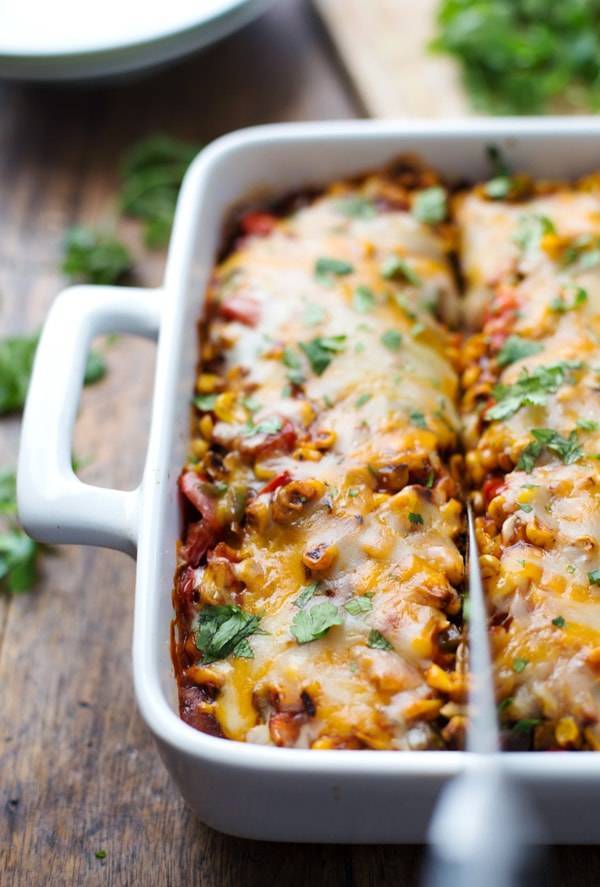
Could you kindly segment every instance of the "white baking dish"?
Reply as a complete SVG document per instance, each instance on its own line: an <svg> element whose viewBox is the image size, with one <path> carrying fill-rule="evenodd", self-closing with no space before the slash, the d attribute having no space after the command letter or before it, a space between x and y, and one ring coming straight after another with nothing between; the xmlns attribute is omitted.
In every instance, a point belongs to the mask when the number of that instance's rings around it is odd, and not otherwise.
<svg viewBox="0 0 600 887"><path fill-rule="evenodd" d="M219 244L223 223L233 203L261 190L277 194L381 165L399 153L415 152L451 178L471 179L488 174L484 147L498 143L515 165L539 176L573 176L600 167L600 122L592 118L429 123L358 122L284 125L250 129L221 138L199 155L188 173L179 202L163 288L153 291L99 287L75 287L60 294L51 311L39 345L24 419L18 478L19 515L33 537L51 543L76 543L114 547L138 557L133 656L135 687L140 710L156 739L161 756L186 800L204 821L222 831L253 838L296 841L411 842L422 840L439 789L451 776L472 763L470 755L458 752L316 751L272 748L231 742L199 733L179 719L169 645L175 543L181 524L175 483L187 446L196 347L195 324L200 313L204 287ZM124 331L159 339L151 429L143 481L132 493L102 489L80 483L71 470L71 434L82 382L85 356L93 335ZM550 839L566 842L592 842L600 839L600 820L596 815L596 795L600 787L600 755L589 753L512 753L504 756L505 765L537 800Z"/></svg>

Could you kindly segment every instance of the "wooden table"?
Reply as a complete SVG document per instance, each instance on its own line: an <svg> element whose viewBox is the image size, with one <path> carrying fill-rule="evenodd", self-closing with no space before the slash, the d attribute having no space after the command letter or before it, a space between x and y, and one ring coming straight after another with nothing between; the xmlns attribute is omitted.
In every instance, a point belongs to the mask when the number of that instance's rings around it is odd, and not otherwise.
<svg viewBox="0 0 600 887"><path fill-rule="evenodd" d="M0 784L3 814L0 838L0 883L9 885L204 885L214 887L265 885L411 885L417 883L422 858L420 848L296 846L250 842L225 837L203 826L187 811L161 765L149 735L135 709L131 681L130 650L134 567L125 556L101 550L65 548L45 558L37 592L13 599L0 597L0 684L2 688ZM261 122L355 116L361 112L318 21L304 0L285 0L259 21L200 56L143 80L98 89L0 87L0 334L29 331L40 325L51 300L64 283L57 271L64 229L74 223L101 223L112 218L119 154L136 139L160 130L201 143L231 129ZM93 460L82 472L87 481L133 488L140 475L148 426L153 364L153 346L124 338L107 348L110 371L105 381L84 393L74 449L80 458ZM555 866L557 884L588 885L600 882L600 853L594 849L562 849ZM143 252L135 224L121 223L120 232L139 256L139 283L154 285L160 282L164 256ZM15 464L18 420L0 421L0 466ZM105 861L95 858L98 850L106 850Z"/></svg>

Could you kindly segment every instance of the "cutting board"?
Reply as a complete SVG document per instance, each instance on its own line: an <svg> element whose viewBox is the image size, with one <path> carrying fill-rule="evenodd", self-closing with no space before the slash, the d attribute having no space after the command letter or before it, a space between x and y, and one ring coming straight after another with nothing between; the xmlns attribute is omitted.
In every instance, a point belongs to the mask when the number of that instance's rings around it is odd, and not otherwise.
<svg viewBox="0 0 600 887"><path fill-rule="evenodd" d="M451 59L429 52L426 46L435 34L435 13L440 0L312 0L325 22L343 62L366 109L371 116L383 118L412 117L451 117L464 116L471 113L461 84L459 71Z"/></svg>

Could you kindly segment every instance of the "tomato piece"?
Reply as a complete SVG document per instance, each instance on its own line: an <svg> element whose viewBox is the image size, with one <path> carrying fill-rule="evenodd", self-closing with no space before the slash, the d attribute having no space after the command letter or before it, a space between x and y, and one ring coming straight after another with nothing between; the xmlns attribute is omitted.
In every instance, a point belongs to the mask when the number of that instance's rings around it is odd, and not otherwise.
<svg viewBox="0 0 600 887"><path fill-rule="evenodd" d="M259 495L272 492L281 487L290 483L292 479L291 476L286 469L284 472L274 477L259 491Z"/></svg>
<svg viewBox="0 0 600 887"><path fill-rule="evenodd" d="M217 525L216 512L216 499L208 493L207 489L208 485L207 481L193 471L186 471L180 475L179 482L180 490L186 498L202 516L207 523L215 526Z"/></svg>
<svg viewBox="0 0 600 887"><path fill-rule="evenodd" d="M297 434L294 424L288 419L284 419L279 431L271 433L259 433L254 435L242 444L241 449L244 453L254 458L263 457L277 453L284 452L289 452L295 448L297 438Z"/></svg>
<svg viewBox="0 0 600 887"><path fill-rule="evenodd" d="M491 501L500 491L505 485L505 477L490 477L483 484L482 490L485 506L487 507Z"/></svg>
<svg viewBox="0 0 600 887"><path fill-rule="evenodd" d="M179 477L179 486L182 493L188 501L201 514L201 520L190 523L187 528L185 543L182 549L182 555L190 566L196 567L205 553L214 543L220 527L217 517L216 504L216 499L206 491L207 482L194 471L186 471Z"/></svg>
<svg viewBox="0 0 600 887"><path fill-rule="evenodd" d="M277 217L270 213L261 211L247 212L240 220L240 225L244 233L248 235L254 235L263 237L271 233L277 222Z"/></svg>
<svg viewBox="0 0 600 887"><path fill-rule="evenodd" d="M256 325L260 316L260 307L257 301L251 297L240 294L228 296L220 305L219 309L221 316L229 320L236 321L252 327Z"/></svg>

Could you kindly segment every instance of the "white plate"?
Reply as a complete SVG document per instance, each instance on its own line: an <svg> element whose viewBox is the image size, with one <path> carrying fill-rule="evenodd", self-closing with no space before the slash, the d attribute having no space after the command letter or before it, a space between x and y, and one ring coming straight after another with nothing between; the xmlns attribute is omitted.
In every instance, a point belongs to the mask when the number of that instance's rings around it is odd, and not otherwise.
<svg viewBox="0 0 600 887"><path fill-rule="evenodd" d="M114 75L163 63L209 44L247 23L265 9L272 0L169 0L165 4L154 0L104 0L100 3L87 3L74 0L0 0L0 77L33 80L66 80Z"/></svg>

